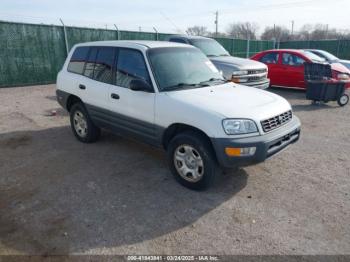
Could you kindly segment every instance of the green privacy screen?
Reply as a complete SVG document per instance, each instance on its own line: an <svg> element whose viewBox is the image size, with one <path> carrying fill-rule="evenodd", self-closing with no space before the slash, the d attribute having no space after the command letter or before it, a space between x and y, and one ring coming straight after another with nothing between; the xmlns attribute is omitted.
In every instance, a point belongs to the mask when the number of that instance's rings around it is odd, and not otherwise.
<svg viewBox="0 0 350 262"><path fill-rule="evenodd" d="M0 21L0 87L2 87L54 83L58 72L61 69L66 57L66 39L69 50L77 43L93 41L112 40L156 40L165 41L171 34L148 32L118 31L114 30L70 27L66 27L66 32L67 40L65 37L64 30L62 26L15 23L11 22L4 22ZM232 55L240 57L249 57L258 52L268 49L272 49L275 44L271 41L250 41L237 39L223 38L216 38Z"/></svg>
<svg viewBox="0 0 350 262"><path fill-rule="evenodd" d="M11 23L6 23L0 22L0 87L5 86L13 86L33 84L39 84L50 83L54 81L59 70L64 62L66 53L62 27L41 25L34 25Z"/></svg>

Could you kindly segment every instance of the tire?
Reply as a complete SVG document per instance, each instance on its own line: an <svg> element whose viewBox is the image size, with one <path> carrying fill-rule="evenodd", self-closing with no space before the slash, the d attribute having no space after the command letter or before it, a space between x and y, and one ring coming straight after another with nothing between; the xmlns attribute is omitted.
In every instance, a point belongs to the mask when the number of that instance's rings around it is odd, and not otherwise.
<svg viewBox="0 0 350 262"><path fill-rule="evenodd" d="M176 135L170 142L167 151L168 161L171 171L178 182L189 189L198 190L204 190L210 187L213 183L217 175L218 167L215 155L210 143L206 137L196 132L189 131Z"/></svg>
<svg viewBox="0 0 350 262"><path fill-rule="evenodd" d="M100 128L94 125L94 124L91 120L85 107L80 101L79 103L75 103L71 108L70 113L70 121L72 130L76 138L80 141L84 143L92 143L97 141L100 136L101 132Z"/></svg>
<svg viewBox="0 0 350 262"><path fill-rule="evenodd" d="M337 101L338 105L342 107L346 105L347 103L348 105L349 100L349 96L346 94L344 94L340 97L339 97Z"/></svg>

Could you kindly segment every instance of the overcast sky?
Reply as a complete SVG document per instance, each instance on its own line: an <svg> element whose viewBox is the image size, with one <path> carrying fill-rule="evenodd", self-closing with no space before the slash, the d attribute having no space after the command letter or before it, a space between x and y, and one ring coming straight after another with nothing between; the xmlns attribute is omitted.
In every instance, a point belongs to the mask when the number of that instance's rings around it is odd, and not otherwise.
<svg viewBox="0 0 350 262"><path fill-rule="evenodd" d="M222 0L135 0L129 1L109 0L1 0L0 15L0 20L5 20L38 23L59 24L59 18L63 19L66 24L71 25L91 27L106 27L112 29L115 23L120 29L133 30L152 31L153 26L161 32L168 32L185 31L187 27L197 25L204 25L211 31L215 30L214 20L215 18L214 11L219 10L219 31L225 31L229 23L250 21L257 23L262 31L265 26L273 26L274 23L291 28L291 21L295 20L295 29L297 30L304 24L310 24L321 23L344 30L350 29L350 0L338 0L334 1L326 0Z"/></svg>

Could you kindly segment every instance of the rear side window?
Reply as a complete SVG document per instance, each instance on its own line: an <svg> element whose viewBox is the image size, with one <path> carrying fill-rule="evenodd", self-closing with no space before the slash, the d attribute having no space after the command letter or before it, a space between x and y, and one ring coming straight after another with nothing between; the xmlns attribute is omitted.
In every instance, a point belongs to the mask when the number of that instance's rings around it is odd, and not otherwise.
<svg viewBox="0 0 350 262"><path fill-rule="evenodd" d="M186 44L186 41L180 38L171 38L170 40L171 42L184 43Z"/></svg>
<svg viewBox="0 0 350 262"><path fill-rule="evenodd" d="M88 55L89 47L77 47L74 52L68 65L68 66L67 70L70 72L79 74L83 74L84 67L87 56Z"/></svg>
<svg viewBox="0 0 350 262"><path fill-rule="evenodd" d="M135 50L129 49L124 49L120 48L119 51L117 64L116 69L117 67L116 76L116 85L119 86L129 88L131 80L138 79L145 81L151 85L150 79L144 58L141 52Z"/></svg>
<svg viewBox="0 0 350 262"><path fill-rule="evenodd" d="M264 55L260 60L260 62L267 64L277 64L278 62L279 54L274 52L273 53L269 53Z"/></svg>
<svg viewBox="0 0 350 262"><path fill-rule="evenodd" d="M93 78L94 72L94 68L97 54L98 48L96 47L91 47L90 50L88 57L86 61L85 69L84 74L84 76L86 76L90 78Z"/></svg>
<svg viewBox="0 0 350 262"><path fill-rule="evenodd" d="M93 77L94 80L106 83L112 83L113 69L114 60L115 56L115 48L111 47L100 47L98 51L95 63Z"/></svg>
<svg viewBox="0 0 350 262"><path fill-rule="evenodd" d="M285 65L294 66L300 66L304 64L305 62L305 60L298 56L293 54L287 53L283 53L282 59L282 63Z"/></svg>

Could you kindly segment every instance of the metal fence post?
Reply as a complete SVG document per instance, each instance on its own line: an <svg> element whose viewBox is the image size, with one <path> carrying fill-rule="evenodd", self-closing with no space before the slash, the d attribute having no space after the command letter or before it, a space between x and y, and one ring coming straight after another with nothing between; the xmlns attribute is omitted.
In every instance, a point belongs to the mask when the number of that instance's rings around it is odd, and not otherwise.
<svg viewBox="0 0 350 262"><path fill-rule="evenodd" d="M231 38L231 55L234 56L234 39Z"/></svg>
<svg viewBox="0 0 350 262"><path fill-rule="evenodd" d="M156 33L156 41L158 41L158 32L156 28L154 26L153 28Z"/></svg>
<svg viewBox="0 0 350 262"><path fill-rule="evenodd" d="M247 41L246 56L246 58L249 58L250 50L250 38L248 38Z"/></svg>
<svg viewBox="0 0 350 262"><path fill-rule="evenodd" d="M67 35L66 28L64 23L60 17L60 22L62 23L64 32L64 41L65 39L66 53L68 57L69 49L68 40Z"/></svg>
<svg viewBox="0 0 350 262"><path fill-rule="evenodd" d="M339 39L338 38L337 52L337 57L339 57L340 45L341 40Z"/></svg>
<svg viewBox="0 0 350 262"><path fill-rule="evenodd" d="M118 41L120 37L119 34L119 30L117 26L116 25L115 23L114 26L116 28L117 34L117 39Z"/></svg>

